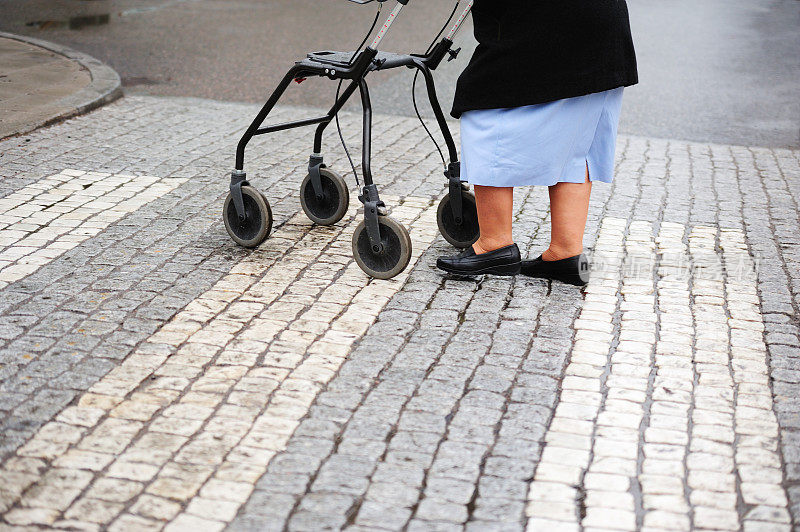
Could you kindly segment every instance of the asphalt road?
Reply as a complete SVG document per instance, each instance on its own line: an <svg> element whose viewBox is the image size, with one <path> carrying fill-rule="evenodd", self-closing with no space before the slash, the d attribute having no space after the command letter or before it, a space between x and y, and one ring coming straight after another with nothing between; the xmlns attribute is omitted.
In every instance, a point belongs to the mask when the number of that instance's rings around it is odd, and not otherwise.
<svg viewBox="0 0 800 532"><path fill-rule="evenodd" d="M376 4L361 7L341 0L268 0L261 2L220 0L2 0L0 29L62 43L98 57L119 71L129 91L149 94L204 97L232 101L262 102L292 62L313 49L353 49L371 22ZM628 0L638 54L641 84L627 91L621 126L622 132L644 136L769 147L800 147L800 2L794 0ZM448 0L411 3L393 28L384 48L398 51L421 51L436 32L454 4ZM376 74L371 79L376 110L412 115L409 71ZM457 76L474 46L468 25L457 41L465 50L457 61L444 65L437 74L443 105L448 108ZM329 104L333 94L332 82L312 80L286 94L285 103L319 106Z"/></svg>

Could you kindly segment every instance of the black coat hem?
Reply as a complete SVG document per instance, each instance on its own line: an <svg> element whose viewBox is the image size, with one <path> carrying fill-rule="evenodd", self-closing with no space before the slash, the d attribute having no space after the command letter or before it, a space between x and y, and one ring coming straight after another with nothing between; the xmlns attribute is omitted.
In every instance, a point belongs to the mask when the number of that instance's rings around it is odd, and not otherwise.
<svg viewBox="0 0 800 532"><path fill-rule="evenodd" d="M638 80L635 51L631 34L626 0L560 0L556 1L506 0L475 0L473 8L474 32L478 45L469 63L459 78L451 114L457 118L469 110L513 108L570 98L636 84Z"/></svg>
<svg viewBox="0 0 800 532"><path fill-rule="evenodd" d="M553 83L553 88L549 90L541 88L534 94L524 88L518 91L510 90L506 87L491 93L482 98L473 94L471 99L464 98L455 102L450 114L454 118L459 119L464 112L478 110L499 109L520 107L539 104L601 92L621 87L636 85L638 81L638 76L632 77L625 73L602 77L592 76L590 84L584 80L558 80Z"/></svg>

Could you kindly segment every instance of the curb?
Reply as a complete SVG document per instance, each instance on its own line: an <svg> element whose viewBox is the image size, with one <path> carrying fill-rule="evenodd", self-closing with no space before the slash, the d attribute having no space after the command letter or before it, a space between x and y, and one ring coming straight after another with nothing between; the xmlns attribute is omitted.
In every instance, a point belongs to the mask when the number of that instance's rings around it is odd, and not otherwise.
<svg viewBox="0 0 800 532"><path fill-rule="evenodd" d="M56 123L88 112L122 97L121 81L117 72L92 56L61 45L38 39L0 31L0 38L7 38L40 47L63 56L78 63L90 73L92 83L77 92L58 101L65 109L37 124L23 129L3 138L10 138L28 133L36 129Z"/></svg>

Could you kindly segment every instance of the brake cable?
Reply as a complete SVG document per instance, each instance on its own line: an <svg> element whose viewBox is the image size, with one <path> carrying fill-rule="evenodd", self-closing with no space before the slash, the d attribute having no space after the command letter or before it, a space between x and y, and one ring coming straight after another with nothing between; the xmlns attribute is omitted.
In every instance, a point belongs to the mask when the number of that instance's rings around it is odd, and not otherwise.
<svg viewBox="0 0 800 532"><path fill-rule="evenodd" d="M344 139L339 119L339 110L335 114L335 121L339 138L354 175L358 187L360 187L360 180L354 162ZM363 40L354 53L350 60L349 64L351 65L371 35L375 28L379 19L381 12L383 3L379 3L375 17L371 26ZM335 98L335 102L337 102L339 98L342 85L344 79L340 79L338 85Z"/></svg>
<svg viewBox="0 0 800 532"><path fill-rule="evenodd" d="M416 115L419 121L436 148L443 166L447 171L447 164L440 145L428 127L420 113L416 97L416 86L420 70L416 69L412 84L412 101ZM429 54L436 44L441 36L450 24L457 11L462 0L457 0L453 9L449 17L429 46L425 53Z"/></svg>

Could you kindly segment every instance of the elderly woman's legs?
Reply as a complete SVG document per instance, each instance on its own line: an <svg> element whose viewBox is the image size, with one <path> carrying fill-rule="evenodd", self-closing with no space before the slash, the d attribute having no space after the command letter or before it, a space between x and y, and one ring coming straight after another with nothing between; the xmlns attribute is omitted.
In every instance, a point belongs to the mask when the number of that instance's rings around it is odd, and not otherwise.
<svg viewBox="0 0 800 532"><path fill-rule="evenodd" d="M578 255L583 252L583 238L587 221L588 210L592 187L587 170L587 177L585 183L572 183L562 182L549 187L551 211L551 241L542 258L547 261L554 261ZM513 187L490 187L476 185L474 188L476 199L481 238L472 246L477 254L483 253L513 244L512 231Z"/></svg>
<svg viewBox="0 0 800 532"><path fill-rule="evenodd" d="M551 208L551 239L549 247L539 258L521 261L521 273L533 277L558 280L566 283L581 286L589 282L590 266L588 259L582 252L584 235L592 186L587 173L586 181L582 183L559 183L549 188Z"/></svg>
<svg viewBox="0 0 800 532"><path fill-rule="evenodd" d="M513 187L495 187L475 185L474 189L476 198L477 211L480 230L480 237L473 247L476 254L480 254L495 250L512 244Z"/></svg>
<svg viewBox="0 0 800 532"><path fill-rule="evenodd" d="M562 182L549 187L549 191L551 210L551 239L549 247L542 255L543 260L548 261L560 260L581 254L583 250L583 240L587 219L592 185L589 179L587 169L587 177L584 183L570 183Z"/></svg>

